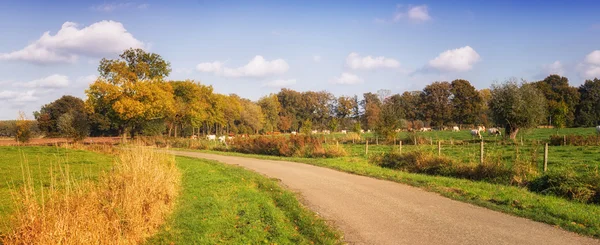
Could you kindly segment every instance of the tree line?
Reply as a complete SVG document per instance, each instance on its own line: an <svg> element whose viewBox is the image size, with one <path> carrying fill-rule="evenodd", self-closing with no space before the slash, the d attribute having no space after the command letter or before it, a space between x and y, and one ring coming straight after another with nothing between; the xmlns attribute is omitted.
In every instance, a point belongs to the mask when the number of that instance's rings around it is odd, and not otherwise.
<svg viewBox="0 0 600 245"><path fill-rule="evenodd" d="M48 136L66 136L80 139L87 136L148 135L162 135L172 137L183 137L206 134L250 134L295 131L309 133L313 130L371 130L384 137L394 135L397 129L419 129L424 126L442 129L458 125L465 128L477 125L504 127L509 136L514 137L520 128L533 127L542 124L558 127L583 127L594 126L600 123L600 79L587 80L579 87L570 86L567 78L557 75L551 75L540 81L530 83L513 79L494 84L488 89L477 90L468 80L459 79L449 82L434 82L425 86L422 91L408 91L401 94L393 94L388 89L365 93L361 96L336 96L326 91L309 91L301 92L284 88L277 93L264 96L257 101L252 101L233 94L227 95L215 93L212 87L192 80L176 81L166 80L171 71L170 64L159 55L138 49L130 49L123 52L118 59L102 59L98 68L99 77L86 91L86 100L67 95L43 107L34 114L39 129Z"/></svg>

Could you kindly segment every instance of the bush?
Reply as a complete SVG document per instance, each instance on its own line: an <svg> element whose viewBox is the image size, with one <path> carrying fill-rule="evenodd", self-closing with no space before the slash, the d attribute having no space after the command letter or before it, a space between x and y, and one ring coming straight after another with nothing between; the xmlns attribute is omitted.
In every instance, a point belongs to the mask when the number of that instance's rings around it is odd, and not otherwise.
<svg viewBox="0 0 600 245"><path fill-rule="evenodd" d="M248 138L237 138L230 144L229 148L215 148L215 150L230 151L249 154L254 154L292 157L304 157L315 158L324 157L328 158L333 157L338 157L347 155L346 151L342 148L338 146L332 147L324 147L319 138L313 136L301 135L293 135L288 138L286 137L263 136Z"/></svg>
<svg viewBox="0 0 600 245"><path fill-rule="evenodd" d="M591 203L600 204L600 176L596 175L578 175L574 170L564 170L559 172L555 171L551 171L532 181L528 187L530 191L537 192L543 194L549 194L574 200L585 203Z"/></svg>

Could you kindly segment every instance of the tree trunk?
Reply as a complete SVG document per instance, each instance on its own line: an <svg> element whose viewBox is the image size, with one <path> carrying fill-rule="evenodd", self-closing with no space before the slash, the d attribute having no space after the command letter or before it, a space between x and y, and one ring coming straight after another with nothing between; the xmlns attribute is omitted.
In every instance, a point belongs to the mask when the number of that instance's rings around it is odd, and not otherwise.
<svg viewBox="0 0 600 245"><path fill-rule="evenodd" d="M508 126L505 127L506 135L509 135L509 138L513 140L515 140L518 132L519 130L519 128L515 128Z"/></svg>

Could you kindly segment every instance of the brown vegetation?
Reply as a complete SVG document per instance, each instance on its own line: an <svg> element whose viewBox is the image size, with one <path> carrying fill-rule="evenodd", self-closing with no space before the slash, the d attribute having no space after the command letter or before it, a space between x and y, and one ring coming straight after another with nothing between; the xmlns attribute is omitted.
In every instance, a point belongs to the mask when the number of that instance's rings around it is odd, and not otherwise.
<svg viewBox="0 0 600 245"><path fill-rule="evenodd" d="M104 175L96 182L88 182L81 184L74 184L68 177L68 171L60 171L67 177L63 188L55 188L64 183L56 183L56 177L53 178L49 193L41 192L42 196L36 196L35 183L30 177L23 177L27 184L14 196L18 209L12 219L11 231L2 238L1 243L8 244L134 244L142 242L154 233L171 211L179 190L180 176L172 156L157 152L153 149L136 146L125 149L118 154L118 158L111 172Z"/></svg>
<svg viewBox="0 0 600 245"><path fill-rule="evenodd" d="M280 156L293 157L310 157L314 158L325 157L338 157L348 155L342 147L336 146L323 147L322 140L317 137L301 135L286 137L263 136L247 138L235 138L229 147L222 148L217 148L216 150L240 152L241 153L256 154Z"/></svg>

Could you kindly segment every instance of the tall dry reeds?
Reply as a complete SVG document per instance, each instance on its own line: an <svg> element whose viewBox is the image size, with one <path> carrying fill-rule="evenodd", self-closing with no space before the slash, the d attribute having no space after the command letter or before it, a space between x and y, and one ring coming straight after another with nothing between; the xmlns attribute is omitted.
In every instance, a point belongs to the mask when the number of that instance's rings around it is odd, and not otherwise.
<svg viewBox="0 0 600 245"><path fill-rule="evenodd" d="M54 175L51 186L40 196L36 196L34 181L24 172L25 184L16 196L18 208L12 218L11 229L2 239L0 243L9 244L136 244L142 242L154 233L172 210L174 202L178 194L180 183L180 174L176 168L173 156L140 146L124 148L119 154L111 171L101 176L97 182L90 181L76 184L68 178L68 171L63 171L62 183L57 183ZM57 189L57 185L64 185Z"/></svg>

